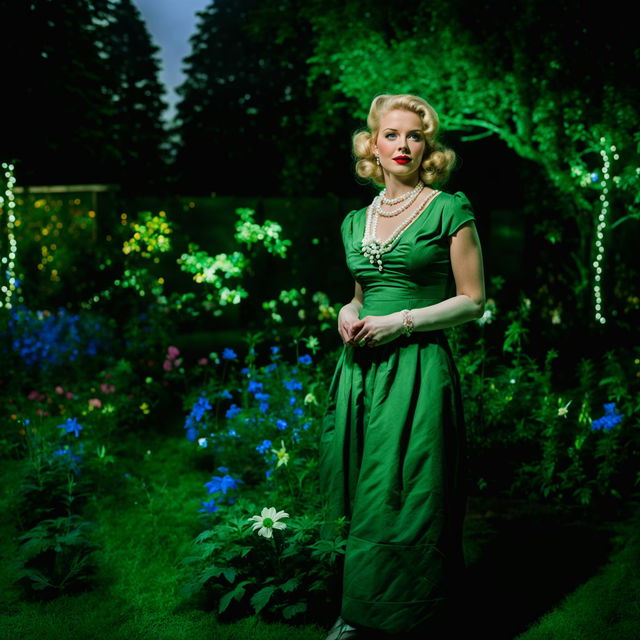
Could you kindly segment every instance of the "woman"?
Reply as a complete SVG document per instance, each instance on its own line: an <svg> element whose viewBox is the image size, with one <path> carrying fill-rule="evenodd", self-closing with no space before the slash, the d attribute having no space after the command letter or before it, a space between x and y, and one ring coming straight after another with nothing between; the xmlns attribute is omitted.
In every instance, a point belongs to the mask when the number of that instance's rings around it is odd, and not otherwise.
<svg viewBox="0 0 640 640"><path fill-rule="evenodd" d="M331 535L332 522L345 515L349 525L342 580L341 613L326 640L363 639L370 630L393 634L432 629L448 605L464 568L462 533L466 507L465 464L465 432L458 373L443 329L483 316L485 295L481 249L470 204L463 193L449 194L436 189L446 181L455 161L455 153L437 143L438 115L426 101L413 95L381 95L372 100L366 129L353 137L357 174L385 187L368 207L348 213L341 226L347 265L356 282L354 297L339 313L338 330L344 344L329 390L329 405L323 421L320 445L320 479L326 502L326 535Z"/></svg>

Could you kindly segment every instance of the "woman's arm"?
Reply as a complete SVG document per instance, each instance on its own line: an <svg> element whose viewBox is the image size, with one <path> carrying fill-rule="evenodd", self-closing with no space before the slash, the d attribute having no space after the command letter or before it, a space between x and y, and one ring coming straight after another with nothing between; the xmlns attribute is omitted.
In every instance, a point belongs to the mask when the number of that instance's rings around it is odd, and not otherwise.
<svg viewBox="0 0 640 640"><path fill-rule="evenodd" d="M413 319L414 331L429 331L454 326L482 316L484 312L485 294L483 263L480 243L474 221L469 221L460 227L449 239L451 264L456 286L456 295L437 304L410 310ZM401 311L384 316L368 316L355 323L356 332L353 338L353 344L362 339L367 339L369 345L383 344L395 338L403 332L403 317Z"/></svg>
<svg viewBox="0 0 640 640"><path fill-rule="evenodd" d="M356 280L354 296L352 300L341 308L338 318L338 330L344 343L353 344L353 337L352 328L354 324L358 319L360 311L363 305L363 293L360 285Z"/></svg>

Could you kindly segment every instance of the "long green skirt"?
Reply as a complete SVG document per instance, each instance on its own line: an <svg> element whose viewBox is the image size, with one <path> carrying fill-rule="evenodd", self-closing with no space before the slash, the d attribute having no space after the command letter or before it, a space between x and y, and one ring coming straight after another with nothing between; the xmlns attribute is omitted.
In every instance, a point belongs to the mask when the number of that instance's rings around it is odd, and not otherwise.
<svg viewBox="0 0 640 640"><path fill-rule="evenodd" d="M323 421L320 444L320 476L328 523L325 533L330 534L330 522L345 515L350 523L343 569L341 615L349 623L396 634L426 627L442 614L464 571L462 536L466 502L465 430L458 373L445 334L439 330L414 334L377 347L344 346L329 388L329 405Z"/></svg>

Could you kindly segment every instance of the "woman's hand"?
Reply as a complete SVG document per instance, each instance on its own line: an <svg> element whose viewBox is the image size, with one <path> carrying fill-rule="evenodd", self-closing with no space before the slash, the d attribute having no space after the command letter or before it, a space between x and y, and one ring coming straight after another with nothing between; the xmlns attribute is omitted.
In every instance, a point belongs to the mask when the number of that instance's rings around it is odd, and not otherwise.
<svg viewBox="0 0 640 640"><path fill-rule="evenodd" d="M355 322L351 327L354 332L353 339L353 343L359 346L378 346L390 342L399 336L403 330L403 320L401 311L383 316L367 316Z"/></svg>
<svg viewBox="0 0 640 640"><path fill-rule="evenodd" d="M343 341L343 343L355 346L353 339L353 326L358 320L358 314L351 303L342 307L338 315L338 331Z"/></svg>

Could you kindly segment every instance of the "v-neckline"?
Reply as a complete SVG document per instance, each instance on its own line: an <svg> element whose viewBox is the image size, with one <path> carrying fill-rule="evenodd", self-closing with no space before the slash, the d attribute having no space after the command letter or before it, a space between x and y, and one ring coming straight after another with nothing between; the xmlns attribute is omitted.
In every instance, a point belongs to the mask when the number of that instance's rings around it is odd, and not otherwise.
<svg viewBox="0 0 640 640"><path fill-rule="evenodd" d="M429 201L424 208L412 221L409 225L405 227L390 245L389 250L393 247L398 240L417 220L421 218L434 201L441 195L442 191L439 191L436 195L429 199ZM401 223L395 227L392 232L388 235L386 240L382 241L377 237L372 238L382 245L384 245L402 223ZM364 239L364 235L366 234L367 220L367 213L369 206L365 210L365 227L363 233L361 244Z"/></svg>

